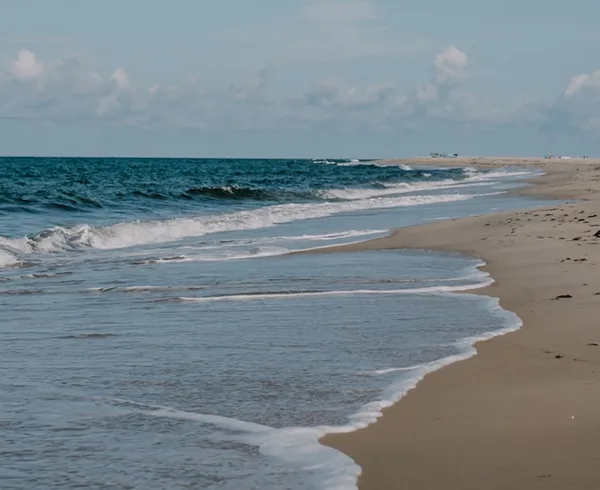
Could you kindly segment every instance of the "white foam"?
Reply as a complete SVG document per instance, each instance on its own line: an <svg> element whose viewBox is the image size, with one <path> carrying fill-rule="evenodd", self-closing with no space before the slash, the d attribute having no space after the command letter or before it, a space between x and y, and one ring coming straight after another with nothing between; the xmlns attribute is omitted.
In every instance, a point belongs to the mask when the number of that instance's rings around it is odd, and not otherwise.
<svg viewBox="0 0 600 490"><path fill-rule="evenodd" d="M48 272L44 273L36 273L26 274L19 277L22 279L47 279L59 277L72 274L69 272L63 272L53 273Z"/></svg>
<svg viewBox="0 0 600 490"><path fill-rule="evenodd" d="M337 163L338 166L350 166L361 165L374 166L382 168L391 167L398 167L406 171L410 171L414 169L410 165L397 163L383 163L377 160L367 160L363 161L357 160L352 160L354 161Z"/></svg>
<svg viewBox="0 0 600 490"><path fill-rule="evenodd" d="M440 181L436 183L424 183L412 184L404 183L391 185L378 189L359 189L355 188L333 189L322 192L321 196L326 199L354 200L365 199L382 196L414 192L421 190L431 190L449 185L455 181L446 180L448 181Z"/></svg>
<svg viewBox="0 0 600 490"><path fill-rule="evenodd" d="M1 239L9 246L18 250L22 253L51 252L67 249L90 248L109 250L156 243L162 243L219 232L247 230L272 227L282 223L325 217L335 214L371 209L403 207L467 200L476 197L471 195L452 194L433 196L410 196L383 198L330 203L332 202L305 204L288 204L269 206L250 211L244 211L194 218L180 218L158 221L145 221L125 222L98 228L83 225L71 228L57 227L48 230L34 238L10 239Z"/></svg>
<svg viewBox="0 0 600 490"><path fill-rule="evenodd" d="M404 194L409 193L452 188L455 189L480 186L489 185L482 177L481 182L476 182L475 179L467 179L463 181L457 181L449 179L438 181L414 183L385 184L383 188L377 189L359 189L355 188L333 189L321 192L322 197L328 199L353 200L366 199L383 196Z"/></svg>
<svg viewBox="0 0 600 490"><path fill-rule="evenodd" d="M194 297L182 297L173 299L182 302L193 302L198 303L203 302L230 301L243 301L304 298L309 297L341 296L362 295L391 295L414 294L437 294L453 292L466 291L488 286L492 284L493 280L489 277L479 283L463 285L449 286L438 286L418 288L390 289L391 290L377 289L366 289L322 291L289 292L257 293L216 296Z"/></svg>
<svg viewBox="0 0 600 490"><path fill-rule="evenodd" d="M464 172L471 176L467 180L478 182L476 181L488 181L496 179L501 179L518 177L531 176L536 175L536 172L524 170L503 170L493 171L485 173L481 173L474 169L468 169L471 171L466 171Z"/></svg>
<svg viewBox="0 0 600 490"><path fill-rule="evenodd" d="M316 163L326 164L333 165L338 165L339 163L337 162L325 159L314 159L313 162Z"/></svg>
<svg viewBox="0 0 600 490"><path fill-rule="evenodd" d="M220 254L184 255L173 257L152 258L135 260L134 263L139 265L158 264L168 264L182 262L216 262L241 260L282 255L289 253L289 249L282 247L259 247L240 253L236 253L223 247L203 247L199 251L214 250L221 250L224 252Z"/></svg>
<svg viewBox="0 0 600 490"><path fill-rule="evenodd" d="M12 253L6 250L0 249L0 268L5 268L14 266L19 264L18 258Z"/></svg>
<svg viewBox="0 0 600 490"><path fill-rule="evenodd" d="M289 253L289 249L282 247L270 247L260 246L241 253L236 253L229 251L221 255L214 255L210 256L204 255L189 257L189 261L219 261L242 260L253 258L268 257L282 255Z"/></svg>
<svg viewBox="0 0 600 490"><path fill-rule="evenodd" d="M365 374L375 375L379 376L393 373L413 371L422 367L424 365L415 365L413 366L401 367L393 368L389 368L385 369L375 370Z"/></svg>
<svg viewBox="0 0 600 490"><path fill-rule="evenodd" d="M343 232L320 234L315 234L313 235L309 234L294 236L279 236L266 239L263 241L325 241L356 237L389 233L389 230L380 230L369 229L365 230L351 230Z"/></svg>
<svg viewBox="0 0 600 490"><path fill-rule="evenodd" d="M289 254L290 249L280 246L265 246L271 244L283 242L301 241L325 241L342 240L347 238L380 235L388 234L390 230L351 230L343 232L320 234L311 234L242 239L229 241L225 244L213 245L199 247L185 246L179 248L192 251L185 255L181 255L161 257L148 257L149 252L160 253L161 249L146 251L142 253L133 254L135 264L141 265L158 264L165 264L181 262L207 262L241 260ZM242 246L254 248L236 253L236 248ZM215 251L220 253L213 253Z"/></svg>
<svg viewBox="0 0 600 490"><path fill-rule="evenodd" d="M315 479L315 486L330 490L338 490L355 489L357 479L361 468L348 457L333 449L320 444L318 439L327 434L329 427L286 427L280 429L228 417L182 410L167 406L139 403L131 400L119 398L101 397L102 400L127 408L133 412L153 417L186 420L214 427L229 432L229 436L221 436L225 440L229 439L259 448L261 453L288 463L290 467L302 471L309 471L310 476Z"/></svg>
<svg viewBox="0 0 600 490"><path fill-rule="evenodd" d="M247 238L227 241L226 243L220 242L219 245L210 245L199 248L190 246L182 247L182 249L199 250L205 251L208 250L222 250L224 246L229 246L233 247L240 246L263 245L280 242L299 241L322 241L341 240L341 239L390 233L388 229L368 229L364 230L351 230L339 232L320 234L286 235L282 236L270 236L259 238ZM267 246L262 248L268 250Z"/></svg>
<svg viewBox="0 0 600 490"><path fill-rule="evenodd" d="M258 434L271 432L276 429L263 425L232 418L208 414L197 413L179 410L171 407L160 407L158 409L144 412L155 417L174 418L184 420L190 420L226 429L245 433Z"/></svg>
<svg viewBox="0 0 600 490"><path fill-rule="evenodd" d="M333 162L338 166L362 166L367 165L365 166L373 165L377 166L376 163L377 162L369 161L351 160L353 161L341 162Z"/></svg>

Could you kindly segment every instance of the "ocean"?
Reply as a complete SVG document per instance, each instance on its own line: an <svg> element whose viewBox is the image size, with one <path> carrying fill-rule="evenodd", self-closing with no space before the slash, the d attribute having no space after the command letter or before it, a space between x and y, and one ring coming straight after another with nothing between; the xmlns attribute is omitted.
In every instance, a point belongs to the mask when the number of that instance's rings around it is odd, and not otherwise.
<svg viewBox="0 0 600 490"><path fill-rule="evenodd" d="M370 423L430 371L474 354L473 341L519 328L520 320L491 298L455 292L491 283L476 260L449 253L406 251L288 255L292 252L385 236L392 229L431 221L546 204L506 193L533 173L523 169L480 171L470 168L424 168L351 160L279 160L68 158L0 158L0 480L2 489L354 489L360 469L350 458L317 442L325 433L355 430Z"/></svg>

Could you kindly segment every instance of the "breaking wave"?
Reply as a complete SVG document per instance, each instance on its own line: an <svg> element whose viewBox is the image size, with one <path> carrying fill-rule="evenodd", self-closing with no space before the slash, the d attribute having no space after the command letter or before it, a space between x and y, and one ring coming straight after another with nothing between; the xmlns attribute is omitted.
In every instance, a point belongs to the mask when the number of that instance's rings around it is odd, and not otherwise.
<svg viewBox="0 0 600 490"><path fill-rule="evenodd" d="M445 202L468 200L477 195L452 194L433 196L407 196L305 204L285 204L262 207L254 210L242 211L195 218L177 218L165 220L124 222L103 227L94 227L87 224L71 227L56 227L48 229L34 236L15 239L0 238L0 249L4 253L15 254L48 253L66 250L91 249L111 250L149 244L171 242L186 238L221 232L248 230L271 227L283 223L325 217L335 214L369 209L406 207Z"/></svg>
<svg viewBox="0 0 600 490"><path fill-rule="evenodd" d="M18 259L15 255L7 250L2 249L1 240L0 243L0 268L10 267L13 266L18 265L20 261Z"/></svg>

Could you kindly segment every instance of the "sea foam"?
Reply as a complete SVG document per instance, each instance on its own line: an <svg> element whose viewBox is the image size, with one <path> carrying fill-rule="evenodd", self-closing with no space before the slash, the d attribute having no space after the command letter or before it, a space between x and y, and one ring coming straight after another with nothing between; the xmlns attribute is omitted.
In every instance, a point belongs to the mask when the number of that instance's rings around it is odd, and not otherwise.
<svg viewBox="0 0 600 490"><path fill-rule="evenodd" d="M392 289L388 290L382 289L361 289L349 290L317 291L261 292L245 294L238 294L214 296L192 297L185 297L173 298L172 301L187 302L193 302L236 301L268 300L285 299L294 299L312 297L337 296L362 295L390 295L413 294L437 294L464 291L491 285L494 282L489 278L477 284L473 284L449 286L437 286L417 288Z"/></svg>
<svg viewBox="0 0 600 490"><path fill-rule="evenodd" d="M40 252L45 253L73 249L95 249L110 250L150 244L170 242L186 238L221 232L248 230L272 227L282 223L325 217L340 213L372 209L418 206L429 204L469 200L475 195L453 194L430 196L409 196L304 204L286 204L262 207L254 210L220 214L204 217L177 218L158 221L141 221L125 222L103 227L95 227L85 224L70 228L64 227L53 227L33 237L16 239L0 238L10 249L25 254Z"/></svg>
<svg viewBox="0 0 600 490"><path fill-rule="evenodd" d="M8 252L1 250L0 251L0 267L6 267L14 265L18 263L18 261L16 257L12 254Z"/></svg>

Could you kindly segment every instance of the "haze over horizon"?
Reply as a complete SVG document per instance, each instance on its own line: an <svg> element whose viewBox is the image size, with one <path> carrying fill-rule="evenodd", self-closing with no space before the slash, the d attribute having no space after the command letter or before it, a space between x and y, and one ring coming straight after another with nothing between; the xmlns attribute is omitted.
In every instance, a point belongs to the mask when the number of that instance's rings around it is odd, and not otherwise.
<svg viewBox="0 0 600 490"><path fill-rule="evenodd" d="M449 4L441 0L395 2L391 0L300 0L286 3L268 0L253 5L237 0L218 2L177 0L83 3L72 0L6 0L0 39L0 154L40 156L305 157L380 158L427 154L431 151L473 155L540 156L546 153L577 155L600 155L600 59L595 52L600 36L594 21L600 16L600 3L580 0L577 9L556 0L511 1L485 6L473 0L458 0Z"/></svg>

